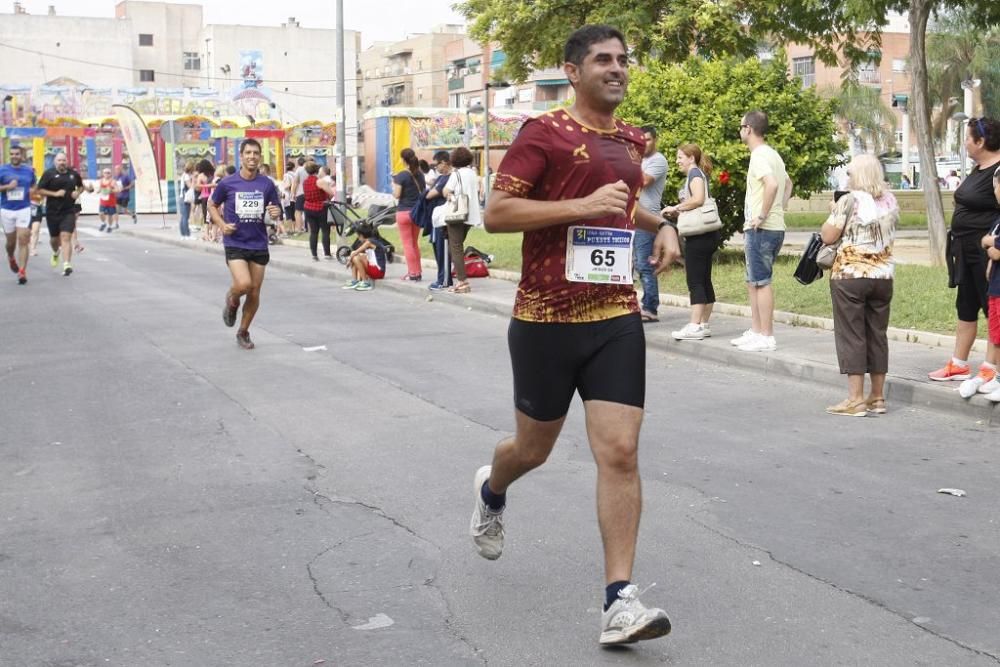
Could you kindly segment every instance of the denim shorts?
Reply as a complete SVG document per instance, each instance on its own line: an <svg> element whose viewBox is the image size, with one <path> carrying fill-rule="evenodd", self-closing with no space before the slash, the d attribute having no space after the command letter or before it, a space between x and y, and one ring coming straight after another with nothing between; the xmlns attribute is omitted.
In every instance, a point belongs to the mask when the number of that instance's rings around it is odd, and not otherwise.
<svg viewBox="0 0 1000 667"><path fill-rule="evenodd" d="M783 244L785 232L783 231L748 229L744 231L746 267L746 282L750 285L757 287L763 287L769 285L772 281L772 275L773 265Z"/></svg>

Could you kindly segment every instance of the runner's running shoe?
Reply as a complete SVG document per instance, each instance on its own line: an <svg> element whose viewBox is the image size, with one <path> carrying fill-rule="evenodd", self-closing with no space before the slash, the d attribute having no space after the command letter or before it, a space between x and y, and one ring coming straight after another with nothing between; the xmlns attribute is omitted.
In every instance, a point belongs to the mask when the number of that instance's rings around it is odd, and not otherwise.
<svg viewBox="0 0 1000 667"><path fill-rule="evenodd" d="M496 560L501 556L503 547L504 533L502 518L503 508L498 512L490 511L482 497L482 488L491 475L491 466L487 465L478 469L474 478L474 492L475 500L474 509L470 523L470 533L480 555L488 560Z"/></svg>
<svg viewBox="0 0 1000 667"><path fill-rule="evenodd" d="M68 276L72 274L73 270L72 266L68 263L64 263L63 268L63 274L64 276Z"/></svg>
<svg viewBox="0 0 1000 667"><path fill-rule="evenodd" d="M222 316L225 326L230 327L234 326L239 305L239 299L234 300L228 292L227 293Z"/></svg>
<svg viewBox="0 0 1000 667"><path fill-rule="evenodd" d="M23 285L27 283L26 273L25 269L21 268L18 273L18 284Z"/></svg>
<svg viewBox="0 0 1000 667"><path fill-rule="evenodd" d="M51 258L50 262L50 266L54 268L58 267L59 257L59 253L54 253Z"/></svg>
<svg viewBox="0 0 1000 667"><path fill-rule="evenodd" d="M957 365L950 359L945 366L935 371L928 373L928 379L936 381L966 380L970 378L971 374L969 365Z"/></svg>
<svg viewBox="0 0 1000 667"><path fill-rule="evenodd" d="M14 274L19 272L19 267L14 257L9 257L9 267Z"/></svg>
<svg viewBox="0 0 1000 667"><path fill-rule="evenodd" d="M256 348L249 336L249 331L238 331L236 335L236 340L238 345L242 348L248 350Z"/></svg>
<svg viewBox="0 0 1000 667"><path fill-rule="evenodd" d="M636 584L630 584L619 592L619 597L602 615L602 630L599 643L604 646L632 643L642 640L652 639L667 635L671 630L671 625L668 617L662 609L645 607L638 598L640 593ZM641 592L648 590L651 586Z"/></svg>

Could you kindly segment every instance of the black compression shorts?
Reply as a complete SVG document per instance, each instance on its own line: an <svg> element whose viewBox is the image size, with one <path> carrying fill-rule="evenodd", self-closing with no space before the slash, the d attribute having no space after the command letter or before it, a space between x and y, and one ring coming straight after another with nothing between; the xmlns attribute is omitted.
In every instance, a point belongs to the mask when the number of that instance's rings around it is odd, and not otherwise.
<svg viewBox="0 0 1000 667"><path fill-rule="evenodd" d="M269 250L253 250L235 247L226 246L225 249L225 257L227 265L232 260L241 260L254 263L265 266L269 263Z"/></svg>
<svg viewBox="0 0 1000 667"><path fill-rule="evenodd" d="M515 407L529 417L539 421L553 421L566 415L574 393L578 391L582 400L600 400L643 408L645 396L645 338L640 316L636 313L602 321L579 323L538 323L512 319L509 326L508 339L513 371Z"/></svg>
<svg viewBox="0 0 1000 667"><path fill-rule="evenodd" d="M47 214L46 219L50 237L54 238L58 238L61 233L72 233L76 227L76 214L71 211L66 213L51 213Z"/></svg>

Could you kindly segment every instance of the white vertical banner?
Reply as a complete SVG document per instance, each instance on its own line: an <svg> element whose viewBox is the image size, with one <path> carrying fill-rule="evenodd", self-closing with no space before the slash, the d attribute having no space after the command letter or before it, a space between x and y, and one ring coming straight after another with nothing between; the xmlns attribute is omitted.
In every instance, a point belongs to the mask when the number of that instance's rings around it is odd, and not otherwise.
<svg viewBox="0 0 1000 667"><path fill-rule="evenodd" d="M158 210L162 213L166 213L156 161L148 128L140 115L129 106L116 104L112 106L116 114L128 152L130 163L135 175L134 193L137 210L141 207L147 210Z"/></svg>

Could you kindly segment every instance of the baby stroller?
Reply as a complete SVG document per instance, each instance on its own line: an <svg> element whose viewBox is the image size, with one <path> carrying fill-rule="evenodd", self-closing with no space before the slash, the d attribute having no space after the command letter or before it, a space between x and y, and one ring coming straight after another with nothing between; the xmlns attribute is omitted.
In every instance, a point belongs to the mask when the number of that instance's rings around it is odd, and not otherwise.
<svg viewBox="0 0 1000 667"><path fill-rule="evenodd" d="M340 238L347 240L356 234L356 226L369 224L373 232L372 238L379 240L385 247L387 263L393 262L394 246L378 232L378 227L395 222L395 206L389 207L373 204L369 206L367 217L362 216L359 211L348 204L337 202L330 202L328 209L328 215ZM347 265L349 256L360 244L360 239L355 238L349 245L339 245L335 253L338 261L343 265Z"/></svg>

